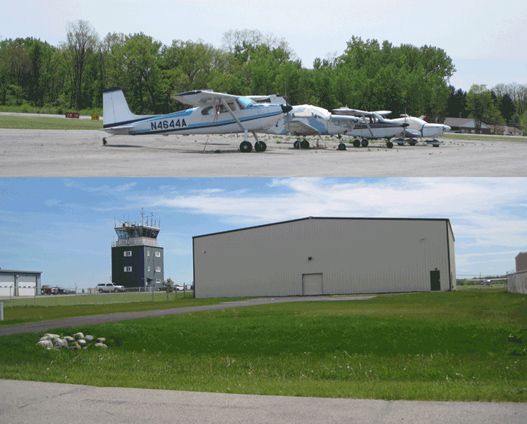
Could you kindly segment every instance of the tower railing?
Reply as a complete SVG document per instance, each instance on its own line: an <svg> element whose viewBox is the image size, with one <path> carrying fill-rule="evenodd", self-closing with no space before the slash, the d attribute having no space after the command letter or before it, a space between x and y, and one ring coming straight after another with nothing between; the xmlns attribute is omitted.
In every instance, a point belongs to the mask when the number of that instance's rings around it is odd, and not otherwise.
<svg viewBox="0 0 527 424"><path fill-rule="evenodd" d="M112 247L125 246L141 246L162 247L164 246L155 239L144 237L140 237L138 238L127 238L119 239L116 241L112 242Z"/></svg>

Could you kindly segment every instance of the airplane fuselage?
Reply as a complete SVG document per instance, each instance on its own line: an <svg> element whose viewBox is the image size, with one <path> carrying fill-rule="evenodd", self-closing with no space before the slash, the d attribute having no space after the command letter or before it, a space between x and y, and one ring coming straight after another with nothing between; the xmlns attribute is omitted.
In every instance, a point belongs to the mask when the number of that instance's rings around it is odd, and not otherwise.
<svg viewBox="0 0 527 424"><path fill-rule="evenodd" d="M325 135L331 135L344 134L352 128L356 121L350 117L332 115L328 110L318 107L310 105L293 106L293 109L274 125L265 131L267 133L282 135L292 134L298 136Z"/></svg>
<svg viewBox="0 0 527 424"><path fill-rule="evenodd" d="M442 124L429 123L419 118L410 116L389 120L397 123L406 124L408 129L417 131L420 133L419 137L428 138L440 137L443 133L452 130L449 126Z"/></svg>
<svg viewBox="0 0 527 424"><path fill-rule="evenodd" d="M230 112L221 106L198 107L165 115L152 116L140 119L134 122L125 122L104 129L111 134L130 135L164 134L168 133L181 134L214 134L237 133L246 131L258 131L272 126L282 118L283 112L279 105L255 104L244 109L236 107L232 109L237 119L243 125L243 129Z"/></svg>
<svg viewBox="0 0 527 424"><path fill-rule="evenodd" d="M384 121L368 122L360 122L356 124L354 128L350 131L346 133L347 135L358 138L374 139L389 138L394 137L399 135L403 132L403 128L400 124L388 122L383 120Z"/></svg>

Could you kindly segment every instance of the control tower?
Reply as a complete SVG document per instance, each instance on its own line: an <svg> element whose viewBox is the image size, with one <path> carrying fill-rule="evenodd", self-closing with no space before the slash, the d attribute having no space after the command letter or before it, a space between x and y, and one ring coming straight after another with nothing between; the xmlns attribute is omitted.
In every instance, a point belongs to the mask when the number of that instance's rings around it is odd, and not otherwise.
<svg viewBox="0 0 527 424"><path fill-rule="evenodd" d="M150 219L141 212L141 222L115 222L115 231L118 238L112 244L112 283L125 286L125 288L147 288L160 284L164 279L164 259L163 248L156 239L160 231L160 224L151 215Z"/></svg>

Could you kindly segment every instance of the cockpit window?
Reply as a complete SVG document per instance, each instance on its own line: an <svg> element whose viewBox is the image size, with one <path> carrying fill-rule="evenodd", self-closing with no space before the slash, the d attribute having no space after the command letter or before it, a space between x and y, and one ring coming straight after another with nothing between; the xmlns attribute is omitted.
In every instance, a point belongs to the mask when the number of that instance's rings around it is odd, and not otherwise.
<svg viewBox="0 0 527 424"><path fill-rule="evenodd" d="M202 115L208 115L212 109L214 107L210 106L205 108L201 111Z"/></svg>
<svg viewBox="0 0 527 424"><path fill-rule="evenodd" d="M254 104L254 101L246 97L239 97L238 99L238 103L239 103L242 109L248 108Z"/></svg>

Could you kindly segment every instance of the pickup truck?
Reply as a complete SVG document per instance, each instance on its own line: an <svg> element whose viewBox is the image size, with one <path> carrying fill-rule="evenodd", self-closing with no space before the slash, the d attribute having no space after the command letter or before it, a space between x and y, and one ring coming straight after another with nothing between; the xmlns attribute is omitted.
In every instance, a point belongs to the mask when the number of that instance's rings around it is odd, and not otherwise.
<svg viewBox="0 0 527 424"><path fill-rule="evenodd" d="M124 286L119 285L115 285L112 283L101 283L97 285L96 289L97 289L99 293L108 292L123 292L125 291Z"/></svg>

